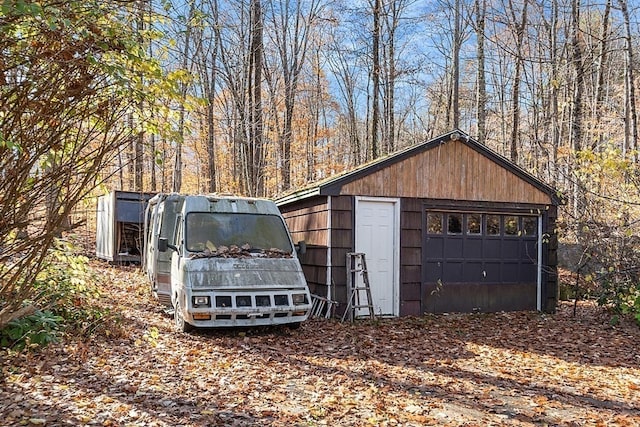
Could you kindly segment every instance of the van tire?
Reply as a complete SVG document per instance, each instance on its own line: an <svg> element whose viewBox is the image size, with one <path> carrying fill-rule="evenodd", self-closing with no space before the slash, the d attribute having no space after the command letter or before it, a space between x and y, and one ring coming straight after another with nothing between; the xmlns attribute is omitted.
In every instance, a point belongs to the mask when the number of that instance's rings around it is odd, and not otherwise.
<svg viewBox="0 0 640 427"><path fill-rule="evenodd" d="M186 322L182 314L182 310L178 299L176 302L174 313L174 321L177 331L182 332L190 332L193 328L193 326Z"/></svg>

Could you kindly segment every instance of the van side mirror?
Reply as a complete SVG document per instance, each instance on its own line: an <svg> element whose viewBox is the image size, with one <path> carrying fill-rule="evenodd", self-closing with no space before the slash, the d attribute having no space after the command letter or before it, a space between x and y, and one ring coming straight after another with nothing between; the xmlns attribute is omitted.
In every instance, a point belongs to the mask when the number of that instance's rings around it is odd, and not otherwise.
<svg viewBox="0 0 640 427"><path fill-rule="evenodd" d="M162 252L166 252L170 249L177 252L178 251L177 247L168 243L168 239L162 237L158 239L158 251Z"/></svg>
<svg viewBox="0 0 640 427"><path fill-rule="evenodd" d="M301 240L295 245L296 251L298 254L299 255L303 255L305 254L307 249L306 242L303 240Z"/></svg>
<svg viewBox="0 0 640 427"><path fill-rule="evenodd" d="M168 239L166 238L159 238L158 241L158 250L161 252L166 252L168 249Z"/></svg>

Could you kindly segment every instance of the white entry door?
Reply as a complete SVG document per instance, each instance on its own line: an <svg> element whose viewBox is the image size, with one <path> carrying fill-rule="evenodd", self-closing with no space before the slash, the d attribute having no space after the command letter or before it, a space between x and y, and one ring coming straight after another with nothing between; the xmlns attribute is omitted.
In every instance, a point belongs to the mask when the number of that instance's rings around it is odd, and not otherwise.
<svg viewBox="0 0 640 427"><path fill-rule="evenodd" d="M379 315L398 316L399 307L399 200L395 199L361 198L356 198L356 216L355 251L364 253L366 261L375 314ZM360 309L360 314L368 314Z"/></svg>

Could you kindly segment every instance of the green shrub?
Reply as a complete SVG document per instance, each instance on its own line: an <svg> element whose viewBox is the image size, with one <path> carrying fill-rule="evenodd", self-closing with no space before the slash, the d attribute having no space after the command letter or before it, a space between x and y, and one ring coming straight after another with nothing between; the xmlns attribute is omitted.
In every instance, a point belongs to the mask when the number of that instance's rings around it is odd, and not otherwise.
<svg viewBox="0 0 640 427"><path fill-rule="evenodd" d="M39 292L40 305L50 307L53 312L64 318L67 323L74 323L92 319L97 313L91 303L100 297L100 292L95 285L96 279L93 272L89 267L88 258L74 253L75 249L72 244L60 240L51 251L44 267L36 279L34 286Z"/></svg>
<svg viewBox="0 0 640 427"><path fill-rule="evenodd" d="M640 288L634 285L629 291L628 295L621 301L620 306L621 313L624 314L632 315L638 325L640 325Z"/></svg>
<svg viewBox="0 0 640 427"><path fill-rule="evenodd" d="M640 285L627 280L606 280L602 286L602 292L598 299L598 304L611 306L616 315L631 315L639 326L640 324Z"/></svg>
<svg viewBox="0 0 640 427"><path fill-rule="evenodd" d="M69 242L58 241L49 252L42 269L32 284L34 299L25 303L36 307L35 313L12 321L0 331L0 347L18 350L31 350L55 342L60 335L66 331L83 334L92 333L108 314L107 310L99 308L95 303L101 295L95 284L97 280L89 266L88 257L76 254L73 246Z"/></svg>
<svg viewBox="0 0 640 427"><path fill-rule="evenodd" d="M7 348L16 351L29 350L44 346L57 341L63 318L54 314L49 311L42 312L37 310L35 313L18 319L12 320L4 329L0 330L0 347Z"/></svg>

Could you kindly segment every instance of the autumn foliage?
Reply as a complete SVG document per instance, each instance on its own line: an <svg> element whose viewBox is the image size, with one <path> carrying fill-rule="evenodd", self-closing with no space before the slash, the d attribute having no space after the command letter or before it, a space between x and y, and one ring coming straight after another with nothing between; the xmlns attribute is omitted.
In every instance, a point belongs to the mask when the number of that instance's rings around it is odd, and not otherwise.
<svg viewBox="0 0 640 427"><path fill-rule="evenodd" d="M23 1L9 2L0 5L0 189L0 327L45 307L43 294L35 285L48 262L49 251L63 233L79 225L70 222L70 215L96 187L105 168L131 140L136 130L123 124L127 118L140 113L136 108L145 97L158 70L152 60L146 60L132 39L127 24L116 19L121 10L118 5L96 1L31 3Z"/></svg>
<svg viewBox="0 0 640 427"><path fill-rule="evenodd" d="M2 355L3 386L0 390L0 417L10 425L195 426L262 426L321 425L362 426L486 425L631 426L640 424L640 359L635 350L640 339L640 329L625 322L612 327L608 313L590 304L580 305L576 318L564 304L555 316L529 312L463 315L441 315L349 323L312 319L297 330L282 328L206 331L187 334L175 332L170 317L148 296L147 285L139 270L98 266L104 305L120 315L119 326L103 329L88 337L68 337L62 345L47 348L40 354Z"/></svg>

